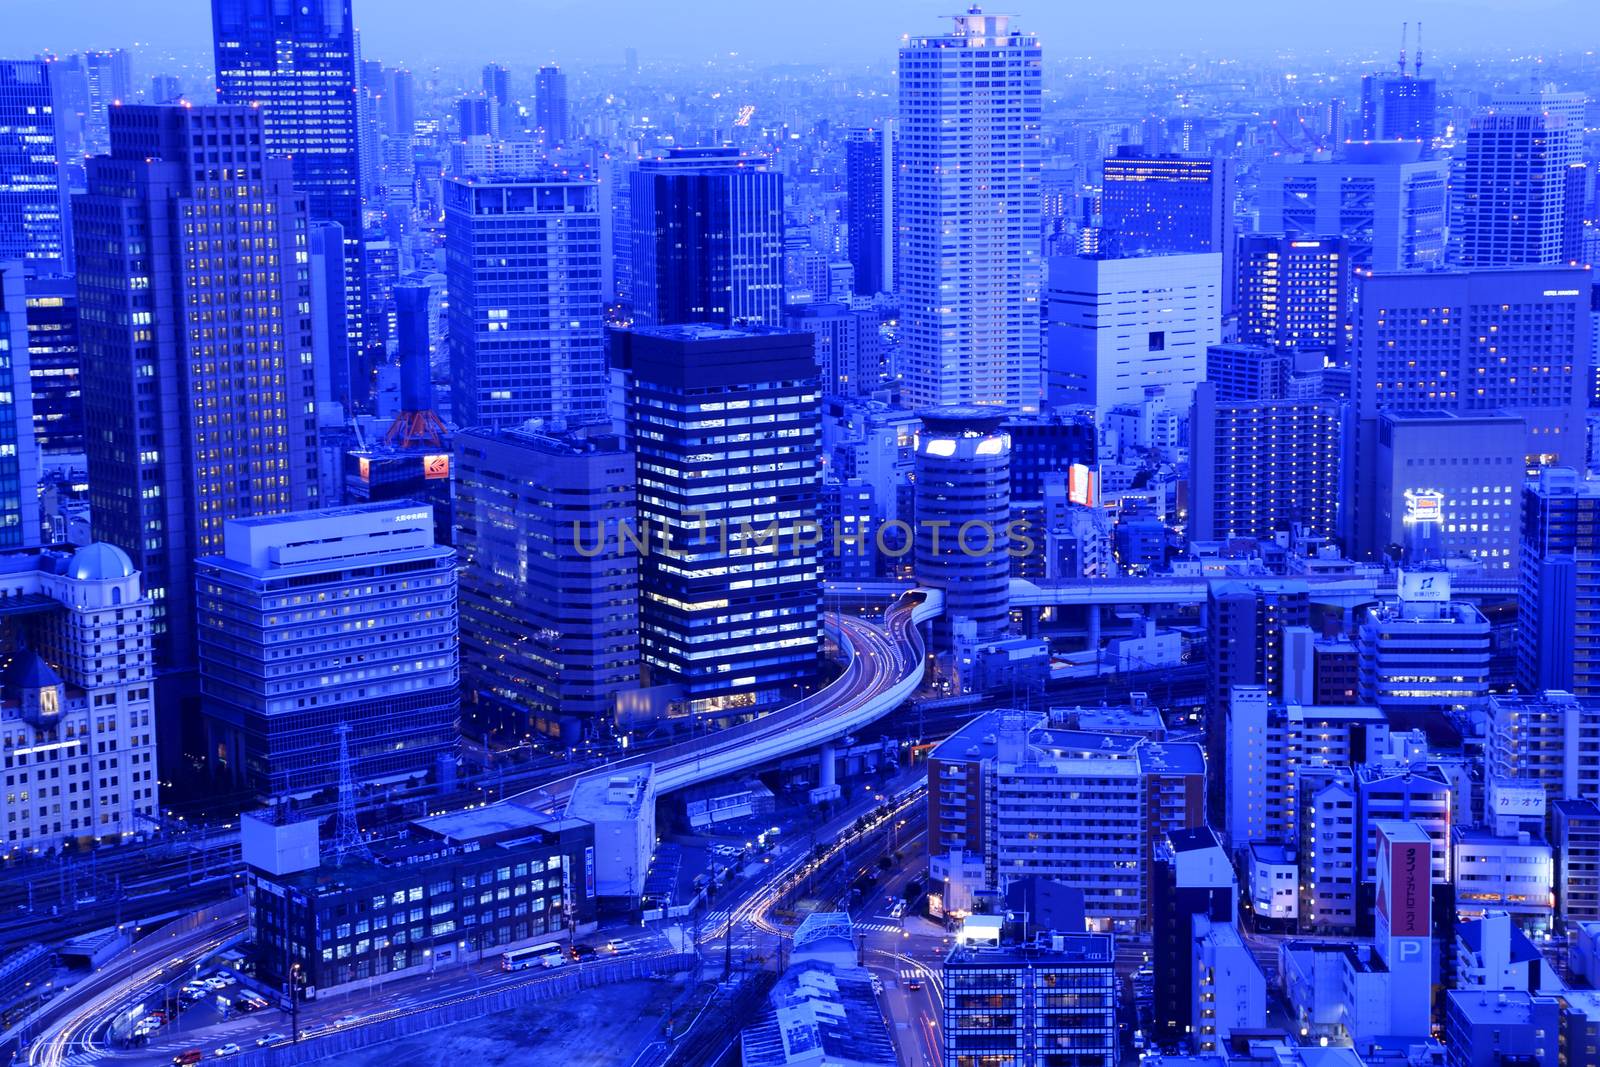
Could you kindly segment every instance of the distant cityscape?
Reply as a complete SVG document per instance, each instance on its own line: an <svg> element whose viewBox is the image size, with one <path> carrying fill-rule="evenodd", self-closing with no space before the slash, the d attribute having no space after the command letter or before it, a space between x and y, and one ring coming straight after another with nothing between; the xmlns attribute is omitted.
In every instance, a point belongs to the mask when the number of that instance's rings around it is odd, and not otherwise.
<svg viewBox="0 0 1600 1067"><path fill-rule="evenodd" d="M614 26L615 57L591 64L519 61L490 38L471 65L369 55L356 20L410 17L369 0L211 0L210 56L136 44L0 60L0 1056L20 1065L581 1064L657 1067L1600 1067L1600 277L1600 17L1542 56L1442 19L1395 10L1395 56L1088 55L985 6L911 19L873 65L667 60ZM508 22L554 16L506 3Z"/></svg>

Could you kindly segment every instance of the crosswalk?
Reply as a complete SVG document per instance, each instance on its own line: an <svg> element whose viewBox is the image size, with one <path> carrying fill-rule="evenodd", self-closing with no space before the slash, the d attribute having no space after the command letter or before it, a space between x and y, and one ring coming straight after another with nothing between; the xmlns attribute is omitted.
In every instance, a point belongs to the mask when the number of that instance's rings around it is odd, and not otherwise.
<svg viewBox="0 0 1600 1067"><path fill-rule="evenodd" d="M890 933L898 934L902 932L902 927L897 924L888 923L856 922L853 928L858 932L867 932Z"/></svg>

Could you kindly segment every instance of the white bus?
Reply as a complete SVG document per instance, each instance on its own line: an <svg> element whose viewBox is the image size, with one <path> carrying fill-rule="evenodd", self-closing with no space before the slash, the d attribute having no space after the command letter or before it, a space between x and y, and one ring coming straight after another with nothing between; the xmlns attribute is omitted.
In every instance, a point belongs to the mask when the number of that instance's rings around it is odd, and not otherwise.
<svg viewBox="0 0 1600 1067"><path fill-rule="evenodd" d="M560 966L567 960L564 951L558 942L549 942L505 952L502 956L500 968L504 971L514 971L539 966L550 968Z"/></svg>

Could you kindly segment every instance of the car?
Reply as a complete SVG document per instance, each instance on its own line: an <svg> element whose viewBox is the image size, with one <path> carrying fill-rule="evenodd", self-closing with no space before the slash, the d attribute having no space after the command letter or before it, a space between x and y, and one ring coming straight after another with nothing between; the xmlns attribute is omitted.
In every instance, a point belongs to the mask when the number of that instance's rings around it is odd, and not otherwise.
<svg viewBox="0 0 1600 1067"><path fill-rule="evenodd" d="M199 1049L190 1049L178 1053L173 1057L172 1062L176 1067L184 1067L201 1062L204 1057L203 1051Z"/></svg>
<svg viewBox="0 0 1600 1067"><path fill-rule="evenodd" d="M204 984L209 990L219 991L227 988L230 983L218 977L213 976L205 979Z"/></svg>
<svg viewBox="0 0 1600 1067"><path fill-rule="evenodd" d="M285 1039L286 1035L280 1032L272 1031L263 1035L256 1040L257 1047L263 1047Z"/></svg>
<svg viewBox="0 0 1600 1067"><path fill-rule="evenodd" d="M237 977L226 971L220 971L214 977L225 986L231 986L237 983Z"/></svg>
<svg viewBox="0 0 1600 1067"><path fill-rule="evenodd" d="M572 948L572 957L574 961L578 961L593 957L597 954L596 949L592 946L584 944L575 944Z"/></svg>
<svg viewBox="0 0 1600 1067"><path fill-rule="evenodd" d="M336 1027L341 1027L355 1024L360 1021L360 1016L356 1014L348 1014L338 1018L333 1021L332 1025Z"/></svg>
<svg viewBox="0 0 1600 1067"><path fill-rule="evenodd" d="M913 992L920 991L923 987L922 980L914 978L907 981L907 989Z"/></svg>
<svg viewBox="0 0 1600 1067"><path fill-rule="evenodd" d="M217 1048L214 1052L214 1057L221 1058L236 1055L242 1051L240 1046L237 1043L229 1042Z"/></svg>

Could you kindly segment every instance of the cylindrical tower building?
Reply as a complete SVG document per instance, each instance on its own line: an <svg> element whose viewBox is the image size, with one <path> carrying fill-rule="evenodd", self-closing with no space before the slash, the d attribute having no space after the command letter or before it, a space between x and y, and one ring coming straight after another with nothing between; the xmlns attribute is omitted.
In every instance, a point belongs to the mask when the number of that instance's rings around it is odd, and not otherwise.
<svg viewBox="0 0 1600 1067"><path fill-rule="evenodd" d="M1000 428L1009 411L995 407L947 406L920 412L923 426L916 440L914 564L918 582L944 591L945 610L936 631L936 640L947 644L956 620L970 620L980 641L1002 636L1009 622L1009 602L1010 436Z"/></svg>

